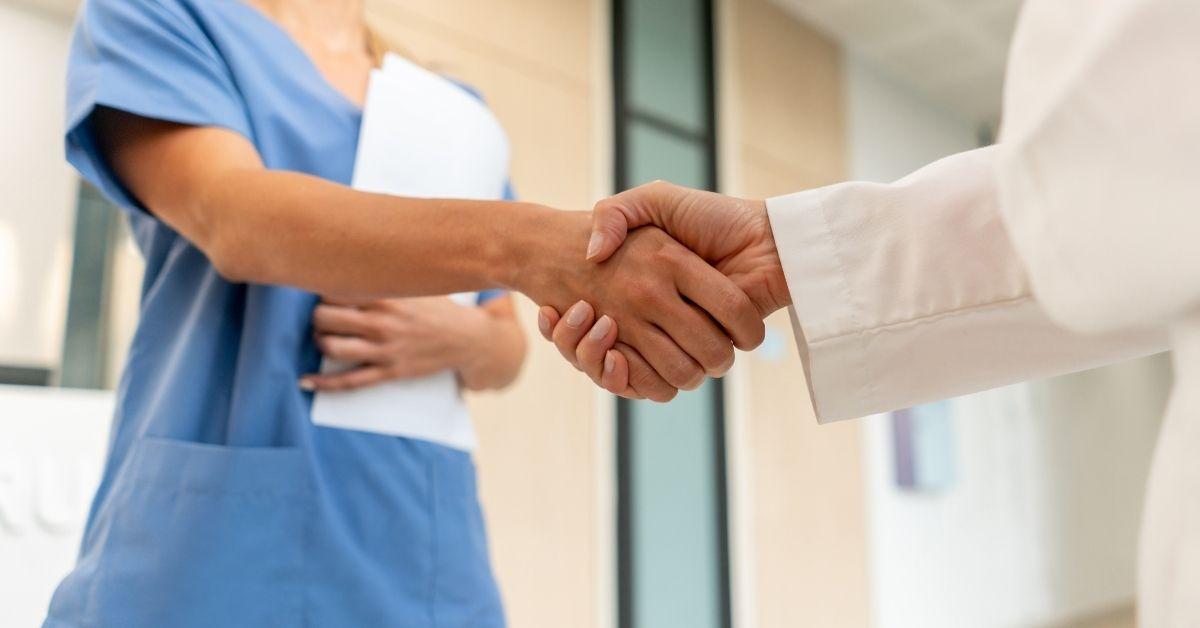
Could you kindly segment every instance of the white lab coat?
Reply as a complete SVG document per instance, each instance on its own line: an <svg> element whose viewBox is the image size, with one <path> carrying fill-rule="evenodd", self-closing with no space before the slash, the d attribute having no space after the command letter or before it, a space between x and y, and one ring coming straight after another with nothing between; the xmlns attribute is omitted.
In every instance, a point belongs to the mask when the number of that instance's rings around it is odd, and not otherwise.
<svg viewBox="0 0 1200 628"><path fill-rule="evenodd" d="M792 317L816 413L822 421L850 418L1031 379L1051 376L1172 349L1176 365L1176 388L1157 448L1144 512L1139 579L1139 614L1144 627L1200 626L1200 3L1196 0L1028 0L1017 25L1006 82L1003 124L998 145L948 157L890 185L846 183L769 200L768 212L793 300Z"/></svg>

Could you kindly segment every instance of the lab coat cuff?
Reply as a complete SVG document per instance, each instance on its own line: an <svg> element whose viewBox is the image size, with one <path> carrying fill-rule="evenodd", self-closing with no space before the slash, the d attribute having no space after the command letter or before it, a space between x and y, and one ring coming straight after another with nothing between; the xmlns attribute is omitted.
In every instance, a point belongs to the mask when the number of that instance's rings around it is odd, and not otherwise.
<svg viewBox="0 0 1200 628"><path fill-rule="evenodd" d="M854 319L847 277L840 266L835 235L825 215L824 199L828 192L826 187L769 199L766 203L768 215L792 302L790 312L793 330L802 361L815 413L820 421L826 421L821 402L829 393L814 384L822 378L815 377L811 348L814 344L852 328ZM836 399L841 396L835 392L831 397ZM833 369L844 373L852 370Z"/></svg>

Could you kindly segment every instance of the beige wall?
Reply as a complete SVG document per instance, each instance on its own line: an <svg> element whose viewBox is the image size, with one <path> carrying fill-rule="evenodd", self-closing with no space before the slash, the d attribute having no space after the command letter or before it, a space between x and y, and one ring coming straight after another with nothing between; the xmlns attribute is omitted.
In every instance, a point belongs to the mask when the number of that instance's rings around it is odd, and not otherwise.
<svg viewBox="0 0 1200 628"><path fill-rule="evenodd" d="M5 53L0 56L0 73L5 85L5 97L0 100L0 188L0 289L0 363L55 368L60 356L67 299L74 221L76 178L62 157L62 121L64 116L65 84L61 70L66 64L69 22L54 15L0 2L0 38Z"/></svg>
<svg viewBox="0 0 1200 628"><path fill-rule="evenodd" d="M811 410L786 311L768 320L775 346L743 357L730 415L735 444L735 559L741 583L737 615L758 628L866 626L869 622L864 495L859 427L851 422L818 427ZM841 53L836 45L764 0L726 0L722 9L722 98L725 189L732 194L763 198L842 180L846 163Z"/></svg>
<svg viewBox="0 0 1200 628"><path fill-rule="evenodd" d="M471 400L482 443L478 458L481 492L490 530L492 555L513 627L593 627L606 610L598 599L607 586L598 540L605 538L609 517L601 499L608 462L596 446L606 427L597 413L597 395L590 383L569 369L535 330L533 305L520 296L521 315L530 338L531 355L520 380L512 390ZM482 2L463 0L375 0L369 6L373 26L429 66L462 79L481 90L507 130L513 149L513 181L521 197L565 208L587 209L600 194L595 183L601 147L596 142L594 101L599 100L594 82L597 44L596 13L588 0L524 0L520 2Z"/></svg>

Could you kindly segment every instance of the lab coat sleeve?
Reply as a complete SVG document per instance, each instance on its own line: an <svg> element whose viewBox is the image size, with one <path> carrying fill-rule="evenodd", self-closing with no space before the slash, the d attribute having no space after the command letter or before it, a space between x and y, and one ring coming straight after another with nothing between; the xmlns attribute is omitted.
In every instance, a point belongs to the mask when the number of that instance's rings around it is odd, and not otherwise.
<svg viewBox="0 0 1200 628"><path fill-rule="evenodd" d="M1066 373L1165 350L1165 334L1159 331L1124 331L1101 336L1079 336L1056 325L1032 294L1026 272L1010 240L999 206L994 173L998 151L994 146L947 157L893 184L845 183L768 200L768 213L793 303L791 315L817 417L823 422L867 415L1031 379Z"/></svg>
<svg viewBox="0 0 1200 628"><path fill-rule="evenodd" d="M1102 332L1137 326L1168 326L1200 309L1200 82L1195 77L1200 58L1200 3L1195 0L1093 0L1085 7L1072 1L1037 0L1027 4L1016 33L1006 86L1005 114L996 169L1000 204L1016 250L1026 267L1035 294L1054 320L1077 331Z"/></svg>

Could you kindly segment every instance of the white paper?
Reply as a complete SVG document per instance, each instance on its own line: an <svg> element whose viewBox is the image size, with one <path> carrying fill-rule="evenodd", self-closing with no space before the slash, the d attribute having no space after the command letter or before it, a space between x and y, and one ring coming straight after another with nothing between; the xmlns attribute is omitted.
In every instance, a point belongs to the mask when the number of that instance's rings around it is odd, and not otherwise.
<svg viewBox="0 0 1200 628"><path fill-rule="evenodd" d="M364 111L352 184L355 189L399 196L431 198L496 199L503 197L508 171L508 143L497 120L479 100L455 84L397 56L386 55L382 68L372 72ZM476 449L477 440L454 373L448 370L425 378L392 381L357 391L316 393L311 411L315 425L365 431L426 440L468 451ZM335 372L352 366L325 359L321 372ZM476 292L451 296L463 305L474 305Z"/></svg>

